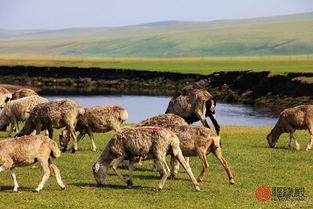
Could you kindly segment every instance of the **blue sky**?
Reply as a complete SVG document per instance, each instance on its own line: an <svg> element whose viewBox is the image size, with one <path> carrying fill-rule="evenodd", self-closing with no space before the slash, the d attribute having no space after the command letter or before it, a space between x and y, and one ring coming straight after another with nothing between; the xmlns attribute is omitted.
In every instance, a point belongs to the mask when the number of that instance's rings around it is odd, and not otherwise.
<svg viewBox="0 0 313 209"><path fill-rule="evenodd" d="M313 11L313 0L153 0L62 0L0 0L0 29L59 29L73 27L107 27L131 25L151 22L171 20L192 21L207 21L219 19L237 19L254 17L271 16L307 12Z"/></svg>

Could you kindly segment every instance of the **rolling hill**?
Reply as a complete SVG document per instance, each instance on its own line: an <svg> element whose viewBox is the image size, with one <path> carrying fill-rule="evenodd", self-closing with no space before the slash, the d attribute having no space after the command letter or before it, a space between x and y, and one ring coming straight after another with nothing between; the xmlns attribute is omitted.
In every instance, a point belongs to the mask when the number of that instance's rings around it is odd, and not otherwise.
<svg viewBox="0 0 313 209"><path fill-rule="evenodd" d="M63 56L96 57L198 57L221 56L240 56L313 55L313 12L307 13L281 16L233 20L220 20L205 22L191 22L171 21L150 23L139 25L109 28L71 28L59 30L10 31L0 30L0 56L14 55L15 56Z"/></svg>

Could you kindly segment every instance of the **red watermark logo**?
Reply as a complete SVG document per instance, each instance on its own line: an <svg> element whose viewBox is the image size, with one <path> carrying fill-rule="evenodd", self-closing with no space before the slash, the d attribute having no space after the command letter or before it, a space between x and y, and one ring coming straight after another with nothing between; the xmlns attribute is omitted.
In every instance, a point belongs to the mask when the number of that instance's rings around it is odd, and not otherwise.
<svg viewBox="0 0 313 209"><path fill-rule="evenodd" d="M259 201L264 202L268 201L269 199L270 201L271 195L271 191L269 187L265 186L261 186L257 188L256 191L256 197Z"/></svg>

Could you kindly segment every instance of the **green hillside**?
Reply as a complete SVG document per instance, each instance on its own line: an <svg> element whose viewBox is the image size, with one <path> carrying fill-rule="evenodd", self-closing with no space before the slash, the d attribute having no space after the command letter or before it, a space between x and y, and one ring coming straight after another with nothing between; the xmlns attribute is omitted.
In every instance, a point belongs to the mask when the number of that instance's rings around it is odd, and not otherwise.
<svg viewBox="0 0 313 209"><path fill-rule="evenodd" d="M17 32L0 30L0 55L31 56L69 56L112 57L194 57L217 56L244 56L309 55L313 54L313 12L309 13L271 17L236 20L224 20L205 22L185 22L173 21L153 23L132 26L109 28L78 28L59 30L45 30L26 33L22 31Z"/></svg>

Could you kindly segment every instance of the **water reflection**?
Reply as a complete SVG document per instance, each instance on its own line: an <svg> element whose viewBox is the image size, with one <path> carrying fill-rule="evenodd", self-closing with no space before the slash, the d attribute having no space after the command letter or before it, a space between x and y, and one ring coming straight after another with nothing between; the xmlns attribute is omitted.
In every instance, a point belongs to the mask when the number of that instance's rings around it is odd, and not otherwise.
<svg viewBox="0 0 313 209"><path fill-rule="evenodd" d="M136 123L147 118L160 114L164 113L166 109L171 97L153 96L128 96L124 95L118 96L114 95L90 96L70 96L44 96L50 100L53 100L59 98L69 98L74 100L81 104L84 107L89 107L98 105L109 104L113 104L121 106L127 109L129 116L127 123ZM253 107L249 106L232 104L218 103L217 106L216 111L218 122L222 125L233 125L256 126L273 126L277 119L277 113L274 113L268 108Z"/></svg>

